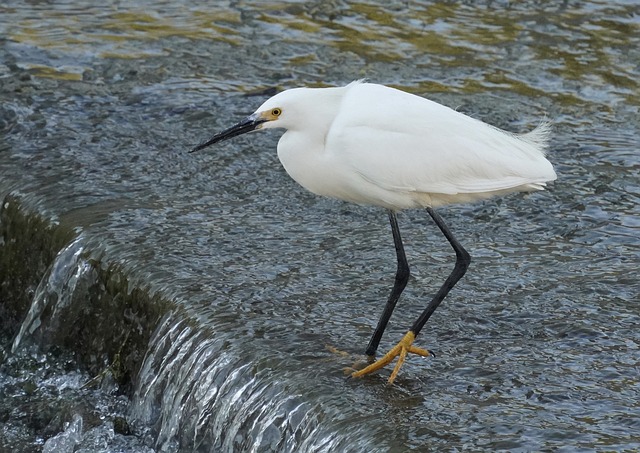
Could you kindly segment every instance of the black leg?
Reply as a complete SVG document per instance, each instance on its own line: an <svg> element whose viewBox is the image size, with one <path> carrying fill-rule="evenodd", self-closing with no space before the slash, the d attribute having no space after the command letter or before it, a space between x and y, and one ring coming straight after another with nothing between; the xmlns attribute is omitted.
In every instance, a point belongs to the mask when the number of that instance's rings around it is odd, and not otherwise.
<svg viewBox="0 0 640 453"><path fill-rule="evenodd" d="M448 293L462 277L465 273L470 263L471 259L469 254L455 238L441 217L431 208L427 208L428 212L449 242L456 254L456 262L453 270L427 307L415 322L410 330L417 336L420 331L433 313Z"/></svg>
<svg viewBox="0 0 640 453"><path fill-rule="evenodd" d="M407 354L411 353L426 357L433 354L427 350L413 346L413 341L433 313L449 292L465 273L470 263L470 256L455 238L442 219L432 208L427 208L427 210L456 253L456 262L453 270L429 304L400 342L382 357L361 370L352 373L352 377L361 377L376 371L390 363L398 356L398 360L388 380L389 384L392 384L406 358ZM375 351L383 331L399 297L407 282L409 275L409 270L400 237L395 214L389 212L398 258L398 271L396 277L396 283L367 350L367 354L372 355Z"/></svg>
<svg viewBox="0 0 640 453"><path fill-rule="evenodd" d="M392 290L376 328L371 338L365 353L370 356L374 356L377 349L385 329L401 294L407 284L410 275L410 271L403 245L398 225L396 214L392 211L388 211L397 257L397 269L394 286Z"/></svg>

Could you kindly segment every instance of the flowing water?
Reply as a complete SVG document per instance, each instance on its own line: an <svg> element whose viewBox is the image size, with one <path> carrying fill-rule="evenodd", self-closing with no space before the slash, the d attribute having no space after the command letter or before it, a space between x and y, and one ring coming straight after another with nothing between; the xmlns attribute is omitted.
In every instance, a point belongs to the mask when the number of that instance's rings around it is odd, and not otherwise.
<svg viewBox="0 0 640 453"><path fill-rule="evenodd" d="M16 203L35 229L31 214L71 233L74 239L49 241L7 268L40 276L17 296L27 301L0 338L0 450L5 451L407 451L635 451L640 449L640 316L638 269L640 261L640 7L635 1L331 2L39 2L6 2L0 5L0 191L5 195L2 250L6 255L23 230L10 224ZM187 149L254 110L274 91L299 86L338 86L363 77L422 95L509 130L526 132L546 117L555 124L549 156L560 176L548 191L447 208L439 211L474 258L468 273L433 316L416 342L435 351L438 358L410 358L393 387L385 385L389 369L364 379L346 380L343 369L360 359L392 283L396 259L385 212L316 197L296 185L280 166L275 151L279 132L252 134L193 155ZM402 336L453 266L453 254L425 212L413 211L399 215L413 274L380 347L386 350ZM44 251L52 256L49 268L28 258ZM55 236L46 227L23 243Z"/></svg>

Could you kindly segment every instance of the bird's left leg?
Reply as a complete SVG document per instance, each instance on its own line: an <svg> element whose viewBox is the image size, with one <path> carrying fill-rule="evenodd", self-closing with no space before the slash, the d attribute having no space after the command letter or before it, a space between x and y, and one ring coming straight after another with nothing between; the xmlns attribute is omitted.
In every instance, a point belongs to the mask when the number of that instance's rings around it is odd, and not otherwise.
<svg viewBox="0 0 640 453"><path fill-rule="evenodd" d="M393 211L389 210L388 214L392 232L397 258L397 268L394 285L372 336L365 352L366 355L373 357L377 350L380 341L399 298L407 284L410 276L410 270L403 245L399 229L396 215Z"/></svg>
<svg viewBox="0 0 640 453"><path fill-rule="evenodd" d="M448 293L462 277L465 273L470 263L470 256L453 235L441 217L431 208L427 208L427 210L456 253L456 262L453 270L431 301L401 341L380 359L363 369L356 372L352 373L352 377L360 377L373 372L383 367L392 361L395 357L399 357L398 361L391 375L388 380L389 384L393 383L404 361L406 356L409 352L424 356L433 355L430 351L413 346L413 341L433 313Z"/></svg>

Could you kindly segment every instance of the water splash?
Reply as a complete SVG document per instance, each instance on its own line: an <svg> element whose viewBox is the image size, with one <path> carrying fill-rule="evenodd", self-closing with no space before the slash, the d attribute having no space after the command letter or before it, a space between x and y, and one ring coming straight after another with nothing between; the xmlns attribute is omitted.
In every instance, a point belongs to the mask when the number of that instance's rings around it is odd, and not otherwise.
<svg viewBox="0 0 640 453"><path fill-rule="evenodd" d="M65 424L65 427L64 431L46 441L43 448L43 453L73 453L77 444L79 444L82 438L83 420L79 414L75 414L72 421Z"/></svg>

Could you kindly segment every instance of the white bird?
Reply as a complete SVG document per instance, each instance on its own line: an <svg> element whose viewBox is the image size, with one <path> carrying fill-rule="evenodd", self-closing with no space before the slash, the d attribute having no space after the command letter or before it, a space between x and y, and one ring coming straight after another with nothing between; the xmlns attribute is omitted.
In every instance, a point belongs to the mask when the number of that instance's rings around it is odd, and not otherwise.
<svg viewBox="0 0 640 453"><path fill-rule="evenodd" d="M399 343L380 359L352 375L356 378L380 369L399 355L398 361L388 381L393 382L408 353L426 356L434 354L413 345L414 340L431 315L468 268L471 256L459 243L434 208L451 203L468 202L506 193L542 190L548 182L556 179L556 173L545 155L550 128L545 122L529 133L519 135L506 132L427 99L385 86L357 81L343 87L327 88L296 88L279 93L266 101L249 117L192 149L197 151L216 143L257 129L278 128L286 129L277 146L278 157L288 174L303 187L316 194L356 203L383 207L388 210L398 263L394 286L365 353L373 358L392 312L409 279L409 270L395 212L411 208L425 208L449 242L457 255L454 269L428 305Z"/></svg>

